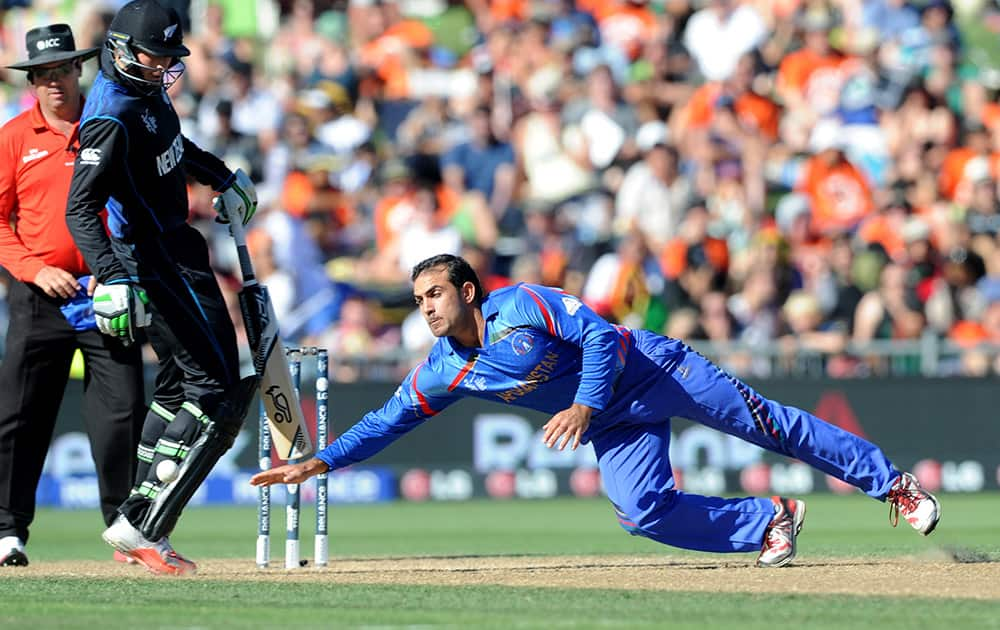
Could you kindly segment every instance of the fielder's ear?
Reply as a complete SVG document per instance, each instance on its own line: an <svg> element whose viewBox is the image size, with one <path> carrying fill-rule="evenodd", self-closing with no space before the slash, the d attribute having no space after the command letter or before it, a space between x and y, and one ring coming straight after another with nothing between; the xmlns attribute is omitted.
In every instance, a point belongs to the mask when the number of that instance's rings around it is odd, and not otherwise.
<svg viewBox="0 0 1000 630"><path fill-rule="evenodd" d="M471 304L475 303L476 299L476 289L474 283L467 281L463 283L460 294L466 303Z"/></svg>

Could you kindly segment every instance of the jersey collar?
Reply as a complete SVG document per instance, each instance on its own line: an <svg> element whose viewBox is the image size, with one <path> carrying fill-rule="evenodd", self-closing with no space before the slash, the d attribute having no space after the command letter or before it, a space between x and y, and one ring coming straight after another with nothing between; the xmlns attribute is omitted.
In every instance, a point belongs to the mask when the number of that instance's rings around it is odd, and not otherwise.
<svg viewBox="0 0 1000 630"><path fill-rule="evenodd" d="M48 131L58 136L63 136L60 132L51 127L41 111L40 101L36 101L35 105L32 109L30 115L30 121L33 128L37 133ZM66 147L67 151L75 145L79 128L79 119L74 124L73 131L67 139ZM81 113L85 104L85 99L81 94L81 108Z"/></svg>
<svg viewBox="0 0 1000 630"><path fill-rule="evenodd" d="M499 310L499 306L495 301L491 299L491 295L487 295L481 306L481 310L484 321L488 321L492 318L496 316Z"/></svg>

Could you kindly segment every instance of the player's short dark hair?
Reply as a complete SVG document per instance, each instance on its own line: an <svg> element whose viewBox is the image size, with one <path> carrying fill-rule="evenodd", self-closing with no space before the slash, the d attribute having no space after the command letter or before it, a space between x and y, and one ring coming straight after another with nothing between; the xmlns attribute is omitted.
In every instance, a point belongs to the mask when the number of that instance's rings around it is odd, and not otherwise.
<svg viewBox="0 0 1000 630"><path fill-rule="evenodd" d="M475 301L477 305L481 304L486 295L483 289L478 275L468 262L462 257L449 254L439 254L423 260L413 267L411 275L411 280L415 281L418 276L431 269L442 267L447 271L449 282L459 289L467 282L471 282L475 289Z"/></svg>

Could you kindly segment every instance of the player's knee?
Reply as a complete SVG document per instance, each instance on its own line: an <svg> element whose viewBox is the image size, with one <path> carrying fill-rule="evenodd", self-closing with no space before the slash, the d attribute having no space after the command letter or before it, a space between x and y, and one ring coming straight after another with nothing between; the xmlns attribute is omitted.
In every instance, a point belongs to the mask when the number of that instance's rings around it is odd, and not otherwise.
<svg viewBox="0 0 1000 630"><path fill-rule="evenodd" d="M675 504L677 494L675 490L669 489L655 493L651 492L643 496L641 500L625 501L618 503L612 503L619 525L630 535L647 537L656 539L657 534L669 520L669 515Z"/></svg>
<svg viewBox="0 0 1000 630"><path fill-rule="evenodd" d="M635 536L645 536L642 526L643 516L643 512L637 509L632 506L628 506L624 509L615 503L612 503L617 521L622 528L629 534Z"/></svg>

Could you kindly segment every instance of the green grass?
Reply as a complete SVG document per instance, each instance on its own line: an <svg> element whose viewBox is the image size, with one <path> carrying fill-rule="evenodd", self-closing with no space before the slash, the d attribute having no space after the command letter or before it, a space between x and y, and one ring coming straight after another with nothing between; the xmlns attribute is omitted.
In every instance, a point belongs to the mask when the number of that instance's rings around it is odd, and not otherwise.
<svg viewBox="0 0 1000 630"><path fill-rule="evenodd" d="M607 500L558 499L542 501L473 501L458 503L393 503L369 505L331 506L329 523L331 556L472 555L659 553L677 555L685 552L623 533ZM808 514L798 550L801 556L893 556L918 553L936 546L957 546L1000 554L1000 493L944 495L943 516L939 529L928 539L888 525L888 506L861 496L816 495L807 498ZM171 540L191 558L253 558L257 518L252 507L228 508L192 507L183 516ZM33 527L30 548L31 558L39 562L64 558L106 559L110 550L98 537L103 526L96 510L76 511L40 510ZM284 507L275 503L272 512L272 537L276 553L284 540ZM314 510L310 504L302 510L302 548L313 531Z"/></svg>
<svg viewBox="0 0 1000 630"><path fill-rule="evenodd" d="M6 601L0 623L22 628L90 627L137 628L257 628L402 627L433 626L445 628L606 628L610 627L681 628L889 628L940 628L948 624L957 629L999 627L997 603L958 600L901 602L885 598L745 595L489 587L362 586L303 583L280 587L273 583L212 583L208 593L205 584L192 580L119 580L112 589L80 580L59 579L40 584L37 580L3 583Z"/></svg>
<svg viewBox="0 0 1000 630"><path fill-rule="evenodd" d="M1000 601L924 600L845 596L765 595L680 592L639 592L608 589L577 590L483 586L460 587L339 585L322 583L226 582L199 580L97 579L17 577L15 570L0 570L0 627L39 629L53 627L235 628L408 627L574 627L771 628L785 624L811 628L934 628L1000 628ZM463 555L662 553L665 558L690 554L622 533L606 500L562 500L334 506L330 513L331 563L339 557ZM799 544L799 557L868 556L885 558L925 554L942 547L960 549L971 558L1000 561L1000 494L944 495L940 529L929 539L888 527L885 505L860 496L809 496L809 515ZM191 508L171 540L191 558L244 558L251 564L257 525L253 508ZM95 511L45 511L39 512L28 549L34 564L60 559L109 560L109 550L99 539L101 524ZM280 557L283 540L283 510L274 507L273 552ZM303 511L303 554L311 556L311 505ZM894 576L890 579L919 579L912 576Z"/></svg>

